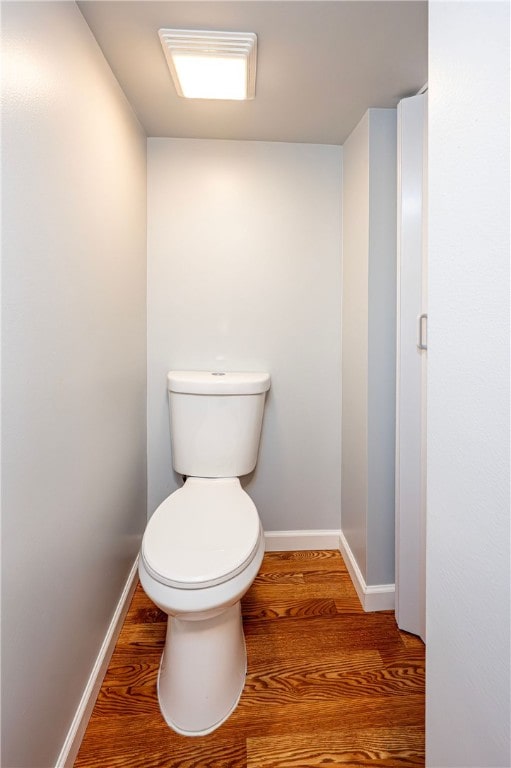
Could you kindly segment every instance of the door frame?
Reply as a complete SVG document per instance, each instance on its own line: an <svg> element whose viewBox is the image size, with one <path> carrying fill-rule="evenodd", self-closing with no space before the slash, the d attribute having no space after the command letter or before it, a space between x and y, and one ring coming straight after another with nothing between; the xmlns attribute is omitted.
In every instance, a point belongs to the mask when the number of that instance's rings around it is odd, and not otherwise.
<svg viewBox="0 0 511 768"><path fill-rule="evenodd" d="M426 458L426 370L427 352L418 346L427 321L418 319L427 312L426 218L427 212L427 95L422 92L400 102L397 109L398 117L397 284L396 409L396 579L395 612L398 626L425 639Z"/></svg>

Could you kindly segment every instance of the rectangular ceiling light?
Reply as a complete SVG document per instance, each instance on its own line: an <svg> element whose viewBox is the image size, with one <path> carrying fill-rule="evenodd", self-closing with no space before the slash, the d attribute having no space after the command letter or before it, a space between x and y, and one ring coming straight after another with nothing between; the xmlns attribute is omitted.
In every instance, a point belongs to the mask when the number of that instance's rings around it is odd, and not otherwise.
<svg viewBox="0 0 511 768"><path fill-rule="evenodd" d="M186 98L242 100L253 99L255 94L257 36L253 33L160 29L159 34L165 55L178 95Z"/></svg>

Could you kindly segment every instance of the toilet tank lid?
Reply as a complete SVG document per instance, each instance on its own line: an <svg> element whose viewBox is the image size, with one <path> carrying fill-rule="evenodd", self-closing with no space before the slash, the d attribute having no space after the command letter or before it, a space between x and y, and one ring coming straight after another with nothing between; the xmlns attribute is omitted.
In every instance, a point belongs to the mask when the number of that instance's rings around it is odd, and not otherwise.
<svg viewBox="0 0 511 768"><path fill-rule="evenodd" d="M270 388L270 375L265 372L184 371L170 371L167 377L169 391L179 393L213 395L238 395L257 394L265 392Z"/></svg>

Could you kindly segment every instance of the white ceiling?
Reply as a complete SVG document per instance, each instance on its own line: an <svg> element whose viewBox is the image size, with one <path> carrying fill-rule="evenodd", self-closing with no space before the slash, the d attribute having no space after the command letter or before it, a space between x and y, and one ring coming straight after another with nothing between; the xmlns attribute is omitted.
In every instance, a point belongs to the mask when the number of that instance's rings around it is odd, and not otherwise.
<svg viewBox="0 0 511 768"><path fill-rule="evenodd" d="M394 107L402 96L414 94L427 80L427 2L401 0L281 0L173 1L163 0L82 0L78 4L148 136L233 139L342 144L368 107ZM256 100L244 102L186 100L176 96L157 33L160 27L256 32L258 36Z"/></svg>

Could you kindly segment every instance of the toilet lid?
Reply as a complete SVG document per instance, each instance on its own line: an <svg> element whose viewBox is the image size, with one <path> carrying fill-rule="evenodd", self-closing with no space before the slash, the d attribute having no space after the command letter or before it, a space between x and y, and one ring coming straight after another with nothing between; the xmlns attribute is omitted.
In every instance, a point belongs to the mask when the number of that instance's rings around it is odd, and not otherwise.
<svg viewBox="0 0 511 768"><path fill-rule="evenodd" d="M169 496L157 509L147 525L142 544L142 557L147 570L158 582L185 589L202 588L221 583L231 578L243 569L254 556L258 546L261 528L256 507L246 492L242 489L238 478L207 479L203 478L188 478L184 486Z"/></svg>

